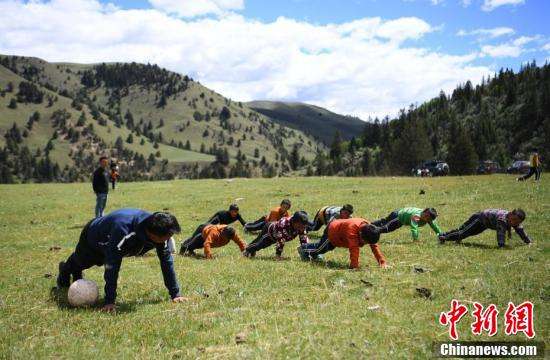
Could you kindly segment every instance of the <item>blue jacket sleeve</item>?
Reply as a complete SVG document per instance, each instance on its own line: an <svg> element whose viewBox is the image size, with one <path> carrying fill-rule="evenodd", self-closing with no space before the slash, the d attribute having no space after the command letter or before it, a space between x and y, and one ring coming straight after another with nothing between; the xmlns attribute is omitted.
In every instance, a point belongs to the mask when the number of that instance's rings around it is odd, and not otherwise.
<svg viewBox="0 0 550 360"><path fill-rule="evenodd" d="M104 274L105 286L105 304L114 304L117 295L116 291L117 287L118 274L120 269L123 255L118 246L127 236L131 236L125 228L117 227L111 232L109 241L105 253L105 270Z"/></svg>
<svg viewBox="0 0 550 360"><path fill-rule="evenodd" d="M159 259L165 285L168 290L171 297L173 299L176 297L181 296L173 263L173 258L168 247L164 244L159 244L161 245L156 245L156 249L157 255Z"/></svg>

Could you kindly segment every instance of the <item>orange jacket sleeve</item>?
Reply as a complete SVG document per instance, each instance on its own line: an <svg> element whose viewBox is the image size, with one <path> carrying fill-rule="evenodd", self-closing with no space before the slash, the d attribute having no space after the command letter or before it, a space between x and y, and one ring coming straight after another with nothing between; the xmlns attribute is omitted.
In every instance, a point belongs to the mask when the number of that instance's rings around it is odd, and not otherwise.
<svg viewBox="0 0 550 360"><path fill-rule="evenodd" d="M372 244L374 245L369 245L379 265L382 266L386 264L386 260L384 256L380 250L380 248L378 244Z"/></svg>
<svg viewBox="0 0 550 360"><path fill-rule="evenodd" d="M359 266L359 256L360 248L357 246L351 246L349 247L350 257L350 268L353 269L358 268Z"/></svg>
<svg viewBox="0 0 550 360"><path fill-rule="evenodd" d="M212 257L211 249L211 245L213 241L214 232L213 231L209 231L204 241L204 252L205 256L207 259L211 259Z"/></svg>
<svg viewBox="0 0 550 360"><path fill-rule="evenodd" d="M238 234L235 234L234 238L233 236L233 241L238 245L241 251L241 252L245 250L246 246L244 242L239 236Z"/></svg>

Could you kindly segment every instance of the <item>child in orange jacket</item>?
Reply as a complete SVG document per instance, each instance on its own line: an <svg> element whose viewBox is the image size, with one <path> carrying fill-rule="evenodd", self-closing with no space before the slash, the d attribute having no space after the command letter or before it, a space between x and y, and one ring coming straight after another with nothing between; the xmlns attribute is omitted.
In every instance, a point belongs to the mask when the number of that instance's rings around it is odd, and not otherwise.
<svg viewBox="0 0 550 360"><path fill-rule="evenodd" d="M234 241L239 247L241 252L245 250L245 244L236 232L234 228L226 225L206 225L201 233L187 241L182 246L183 254L193 256L195 255L194 250L201 248L204 248L204 254L207 259L212 259L212 255L211 248L215 248L224 246L228 244L230 240Z"/></svg>
<svg viewBox="0 0 550 360"><path fill-rule="evenodd" d="M272 222L278 221L283 218L290 216L288 211L291 207L291 203L289 199L284 199L278 207L273 208L267 216L263 216L255 222L248 223L244 225L245 231L252 232L262 230L265 225Z"/></svg>
<svg viewBox="0 0 550 360"><path fill-rule="evenodd" d="M349 248L350 257L350 263L349 268L354 269L359 268L359 256L360 248L368 243L379 265L384 268L387 267L385 258L381 252L377 243L380 236L380 232L378 228L362 218L352 218L350 219L341 219L333 220L326 229L320 241L316 243L302 244L298 249L300 256L303 260L314 259L327 252L339 247Z"/></svg>

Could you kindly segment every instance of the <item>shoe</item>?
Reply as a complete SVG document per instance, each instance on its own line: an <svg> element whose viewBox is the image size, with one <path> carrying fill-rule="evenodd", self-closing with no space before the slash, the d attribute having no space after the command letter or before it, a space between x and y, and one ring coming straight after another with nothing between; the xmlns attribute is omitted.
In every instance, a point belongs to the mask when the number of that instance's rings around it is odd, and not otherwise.
<svg viewBox="0 0 550 360"><path fill-rule="evenodd" d="M446 241L446 237L443 235L439 235L439 242L440 244L444 244Z"/></svg>
<svg viewBox="0 0 550 360"><path fill-rule="evenodd" d="M298 246L297 249L299 255L302 261L306 261L310 260L309 254L308 256L304 251L304 250L302 246Z"/></svg>
<svg viewBox="0 0 550 360"><path fill-rule="evenodd" d="M59 272L56 283L58 288L68 288L70 285L70 273L66 273L64 270L65 266L65 261L64 263L63 261L59 263L58 268Z"/></svg>
<svg viewBox="0 0 550 360"><path fill-rule="evenodd" d="M250 258L256 257L255 256L256 252L247 251L249 250L245 250L242 252L243 256Z"/></svg>

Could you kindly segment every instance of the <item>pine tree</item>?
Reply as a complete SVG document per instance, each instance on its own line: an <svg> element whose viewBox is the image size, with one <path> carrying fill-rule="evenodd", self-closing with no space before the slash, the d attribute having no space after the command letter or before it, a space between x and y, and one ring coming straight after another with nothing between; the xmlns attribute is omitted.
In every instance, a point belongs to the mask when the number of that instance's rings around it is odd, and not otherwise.
<svg viewBox="0 0 550 360"><path fill-rule="evenodd" d="M127 138L126 141L128 144L132 144L134 141L133 135L134 134L130 133Z"/></svg>
<svg viewBox="0 0 550 360"><path fill-rule="evenodd" d="M292 170L296 170L299 168L300 164L300 157L299 153L298 144L295 144L290 155L290 159L289 159Z"/></svg>
<svg viewBox="0 0 550 360"><path fill-rule="evenodd" d="M477 166L478 159L476 153L475 148L466 130L455 120L451 124L448 154L447 161L449 165L451 174L464 175L473 174Z"/></svg>
<svg viewBox="0 0 550 360"><path fill-rule="evenodd" d="M12 109L16 109L17 107L17 103L16 99L12 98L9 103L8 108Z"/></svg>

